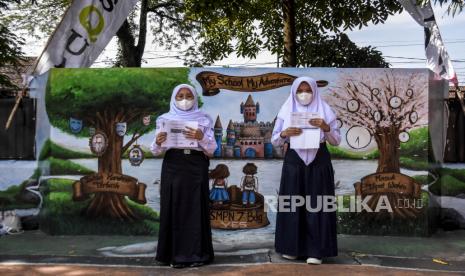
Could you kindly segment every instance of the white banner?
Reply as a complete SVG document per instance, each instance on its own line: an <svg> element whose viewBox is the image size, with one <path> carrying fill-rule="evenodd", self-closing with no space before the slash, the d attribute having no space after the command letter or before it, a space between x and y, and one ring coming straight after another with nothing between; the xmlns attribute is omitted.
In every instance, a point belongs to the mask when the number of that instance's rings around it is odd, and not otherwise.
<svg viewBox="0 0 465 276"><path fill-rule="evenodd" d="M46 72L50 69L55 67L64 68L69 68L90 67L100 54L115 34L134 7L138 0L74 0L64 16L61 22L51 37L38 62L34 75L39 75Z"/></svg>
<svg viewBox="0 0 465 276"><path fill-rule="evenodd" d="M429 1L423 5L417 4L417 0L399 0L403 7L414 19L417 23L424 27L425 35L425 50L427 62L427 67L436 73L442 78L446 79L452 82L456 85L458 85L457 77L448 54L441 37L438 25L437 25L432 7L430 1Z"/></svg>

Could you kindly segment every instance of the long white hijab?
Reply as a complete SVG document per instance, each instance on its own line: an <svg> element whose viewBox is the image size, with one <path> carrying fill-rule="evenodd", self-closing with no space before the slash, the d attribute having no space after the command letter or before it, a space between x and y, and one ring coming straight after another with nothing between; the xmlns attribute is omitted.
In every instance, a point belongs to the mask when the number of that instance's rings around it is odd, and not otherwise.
<svg viewBox="0 0 465 276"><path fill-rule="evenodd" d="M288 98L281 108L277 117L284 121L283 130L291 126L291 112L306 112L319 113L320 117L329 125L336 119L336 115L330 106L321 98L319 89L316 81L312 78L303 76L295 79L291 87L291 92ZM309 105L305 106L299 103L296 97L298 87L303 81L309 84L313 92L313 97L312 101ZM295 149L299 156L307 166L315 159L318 149ZM324 134L322 130L320 137L320 141L324 138Z"/></svg>
<svg viewBox="0 0 465 276"><path fill-rule="evenodd" d="M170 107L169 112L162 114L159 118L170 120L176 120L197 121L200 126L212 128L213 126L213 121L211 117L206 113L199 109L198 104L198 95L194 87L190 85L186 84L180 84L174 88L171 96ZM194 97L194 103L193 107L189 110L185 111L180 109L176 106L176 95L182 88L186 88L190 90Z"/></svg>

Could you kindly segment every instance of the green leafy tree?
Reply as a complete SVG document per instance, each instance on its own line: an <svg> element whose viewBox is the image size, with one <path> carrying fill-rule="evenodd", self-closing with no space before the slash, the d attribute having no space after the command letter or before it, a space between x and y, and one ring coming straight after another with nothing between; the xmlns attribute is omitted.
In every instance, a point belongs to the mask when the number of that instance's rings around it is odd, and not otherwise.
<svg viewBox="0 0 465 276"><path fill-rule="evenodd" d="M47 90L46 105L51 124L66 132L71 133L68 124L70 117L83 120L83 125L87 127L93 127L98 131L104 132L108 138L108 146L103 155L98 157L98 173L103 175L116 174L123 174L121 163L123 155L137 139L154 128L153 122L148 126L143 126L142 121L143 116L151 115L154 119L159 113L167 111L172 90L177 84L187 82L187 69L150 69L112 68L108 69L83 70L79 69L67 69L53 70L50 76ZM87 213L96 216L107 216L119 218L131 218L132 214L122 196L110 193L97 193L90 204ZM117 122L127 122L128 133L132 137L124 144L123 137L116 134L116 126ZM85 136L87 132L83 132L80 136Z"/></svg>
<svg viewBox="0 0 465 276"><path fill-rule="evenodd" d="M334 40L338 41L347 40L347 37L340 37L344 31L362 27L372 23L376 24L385 22L389 16L401 10L401 5L395 0L372 1L366 0L344 1L318 0L314 1L296 0L286 0L282 1L270 0L255 1L249 0L223 1L186 0L186 17L200 22L199 43L189 49L192 59L188 61L192 64L208 64L221 59L235 52L242 57L255 58L258 53L266 49L277 55L283 62L283 66L300 66L314 64L317 59L319 65L330 66L334 63L338 66L348 66L348 64L333 62L332 57L340 55L344 50L341 43L331 44ZM357 63L363 63L364 59L359 59ZM318 51L314 51L317 47L322 47ZM371 51L366 54L376 54ZM333 33L332 38L327 35ZM198 56L203 57L200 61ZM381 68L385 65L383 61Z"/></svg>
<svg viewBox="0 0 465 276"><path fill-rule="evenodd" d="M370 46L363 47L359 47L353 42L349 38L345 33L333 36L324 36L321 41L315 41L312 43L306 43L305 48L298 52L297 59L301 61L301 66L314 67L329 67L352 68L364 68L389 67L389 64L384 59L381 52ZM312 53L313 58L308 58L305 53Z"/></svg>
<svg viewBox="0 0 465 276"><path fill-rule="evenodd" d="M447 5L447 13L450 15L454 16L462 12L465 6L465 1L463 0L434 0L434 1L435 4L439 4L441 7ZM430 1L431 0L422 0L423 3L426 3Z"/></svg>
<svg viewBox="0 0 465 276"><path fill-rule="evenodd" d="M137 8L122 25L117 34L120 47L115 65L125 67L140 67L143 62L143 56L146 46L147 34L151 33L155 42L166 50L179 50L190 44L186 51L170 56L184 60L186 65L195 66L209 65L234 53L241 57L254 58L263 50L269 50L283 61L283 66L296 66L312 64L346 67L354 64L335 62L331 58L346 53L344 46L337 43L327 47L331 42L347 40L340 35L345 31L364 27L369 23L383 23L389 16L401 10L400 4L395 0L370 1L366 0L342 1L320 0L315 1L293 0L280 1L276 0L262 0L258 1L248 0L218 1L196 0L141 0ZM61 15L69 4L70 0L52 0L42 1L38 0L34 5L24 2L15 9L8 22L18 28L36 36L49 35L56 25ZM365 51L361 47L357 54L366 53L372 61L381 59L377 52ZM314 50L319 45L314 43L324 43L327 51L322 51L317 55ZM386 63L382 62L377 64L369 63L364 67L384 67ZM363 64L367 57L359 59L355 64Z"/></svg>
<svg viewBox="0 0 465 276"><path fill-rule="evenodd" d="M114 65L118 67L141 67L148 34L151 33L154 40L162 47L169 49L178 49L190 41L197 29L194 23L188 22L185 18L183 1L173 0L140 0L135 9L124 22L117 33L119 47L117 57ZM72 0L37 0L35 1L24 1L14 7L9 15L5 17L5 21L12 27L38 39L51 35L60 20L66 9L70 4Z"/></svg>
<svg viewBox="0 0 465 276"><path fill-rule="evenodd" d="M0 68L4 68L8 66L14 67L19 66L19 64L23 58L23 53L21 49L22 45L24 45L24 41L12 32L8 25L1 21L0 22ZM16 85L12 83L8 76L0 72L0 86L6 88L17 88ZM0 18L4 16L4 11L8 10L11 3L16 1L10 0L0 0Z"/></svg>

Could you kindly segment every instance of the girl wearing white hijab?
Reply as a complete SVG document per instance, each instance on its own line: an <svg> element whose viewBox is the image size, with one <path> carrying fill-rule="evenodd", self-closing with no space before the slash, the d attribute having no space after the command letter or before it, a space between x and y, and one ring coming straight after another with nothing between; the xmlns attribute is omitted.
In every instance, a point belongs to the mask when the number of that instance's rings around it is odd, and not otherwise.
<svg viewBox="0 0 465 276"><path fill-rule="evenodd" d="M208 174L209 160L208 156L212 156L217 147L214 137L212 118L198 108L198 94L192 86L186 84L182 84L175 87L171 96L170 111L158 117L156 121L156 137L151 146L151 151L156 155L166 152L163 161L161 173L160 204L160 225L156 258L158 262L177 268L199 266L211 262L214 257L211 234L211 229L209 215L209 179ZM166 141L167 133L161 131L161 125L167 120L198 121L199 129L187 128L185 134L186 138L198 140L198 148L190 149L165 148L161 144Z"/></svg>
<svg viewBox="0 0 465 276"><path fill-rule="evenodd" d="M332 109L321 97L316 81L308 77L299 77L293 82L290 95L279 111L272 136L272 143L276 146L281 146L286 142L288 146L284 159L279 194L281 196L300 196L310 201L311 208L316 210L318 197L335 195L334 173L329 153L326 145L326 141L333 145L339 145L341 138L340 131L337 125L336 116ZM307 264L322 264L322 258L337 256L337 243L336 212L324 212L323 210L308 212L305 206L296 207L294 212L278 212L276 224L275 243L276 252L281 253L283 257L288 259L307 258ZM302 129L291 126L291 112L307 112L318 113L320 118L310 120L309 124L321 128L320 145L318 149L290 149L289 142L289 137L302 134ZM320 202L324 202L322 197Z"/></svg>

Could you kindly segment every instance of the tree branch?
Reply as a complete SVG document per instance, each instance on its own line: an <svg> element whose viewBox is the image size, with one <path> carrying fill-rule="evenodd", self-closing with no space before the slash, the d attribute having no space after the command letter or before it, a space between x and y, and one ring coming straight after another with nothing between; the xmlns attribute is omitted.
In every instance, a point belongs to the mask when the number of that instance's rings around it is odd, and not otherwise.
<svg viewBox="0 0 465 276"><path fill-rule="evenodd" d="M128 149L136 140L142 136L142 134L134 133L130 141L127 142L122 148L122 149L121 153L124 154Z"/></svg>
<svg viewBox="0 0 465 276"><path fill-rule="evenodd" d="M180 8L181 6L180 4L175 1L167 1L169 2L160 3L153 5L147 5L147 11L149 12L153 12L155 13L158 9L165 8Z"/></svg>
<svg viewBox="0 0 465 276"><path fill-rule="evenodd" d="M154 13L160 17L162 18L166 18L177 23L181 23L182 21L181 19L177 18L174 17L167 14L162 11L153 11L153 13Z"/></svg>

